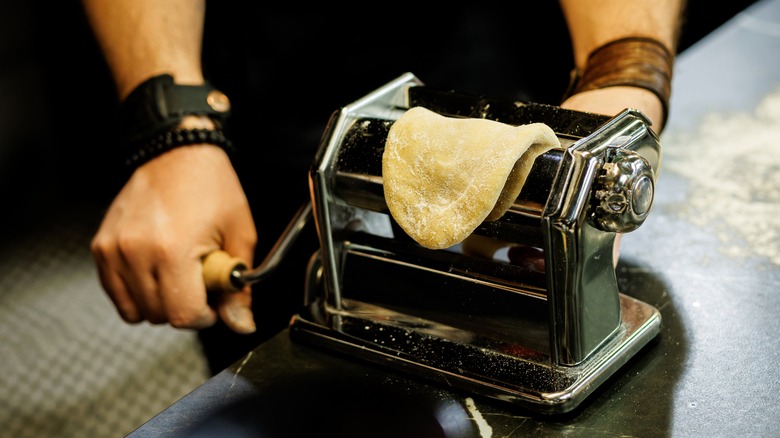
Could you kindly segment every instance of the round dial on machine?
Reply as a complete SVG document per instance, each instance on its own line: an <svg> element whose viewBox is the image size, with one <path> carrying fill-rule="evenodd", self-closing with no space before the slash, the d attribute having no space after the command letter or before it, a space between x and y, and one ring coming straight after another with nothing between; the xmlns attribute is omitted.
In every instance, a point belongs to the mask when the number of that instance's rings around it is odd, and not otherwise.
<svg viewBox="0 0 780 438"><path fill-rule="evenodd" d="M647 160L640 155L632 151L624 149L613 149L596 178L592 201L592 214L591 218L595 226L604 231L625 233L635 230L644 222L651 208L654 195L654 174L651 166Z"/></svg>

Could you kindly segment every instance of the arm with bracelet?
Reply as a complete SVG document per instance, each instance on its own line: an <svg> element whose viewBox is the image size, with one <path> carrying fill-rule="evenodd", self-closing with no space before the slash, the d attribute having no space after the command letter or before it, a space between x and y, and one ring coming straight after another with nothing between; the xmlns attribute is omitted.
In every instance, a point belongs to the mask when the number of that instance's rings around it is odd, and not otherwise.
<svg viewBox="0 0 780 438"><path fill-rule="evenodd" d="M203 280L203 258L219 249L252 267L257 234L248 202L229 157L230 141L223 129L229 110L229 100L208 84L203 75L200 60L206 0L83 0L87 15L116 82L121 105L121 141L118 146L131 175L110 206L91 245L102 284L121 315L128 322L167 323L175 327L200 329L221 320L239 334L255 331L249 286L236 293L216 294L215 306L211 308ZM643 111L653 122L653 128L660 133L666 116L672 61L682 0L594 1L560 0L572 35L576 67L571 92L562 106L577 110L613 115L629 107Z"/></svg>
<svg viewBox="0 0 780 438"><path fill-rule="evenodd" d="M560 0L571 36L575 67L572 73L572 83L562 106L571 109L609 115L614 115L627 108L633 108L641 111L649 118L656 133L661 133L667 118L674 58L685 0L644 0L627 2L618 0L596 0L592 1Z"/></svg>
<svg viewBox="0 0 780 438"><path fill-rule="evenodd" d="M618 0L560 0L571 36L575 67L573 71L570 87L561 106L575 110L608 115L615 115L627 108L637 109L644 113L652 123L651 127L656 133L661 134L667 120L674 58L684 7L684 0L642 0L629 2ZM616 264L619 256L620 234L615 240L614 260Z"/></svg>
<svg viewBox="0 0 780 438"><path fill-rule="evenodd" d="M228 98L203 78L200 59L204 25L205 1L181 0L158 1L154 0L83 0L85 11L116 83L120 104L119 118L121 140L106 146L120 148L130 178L111 203L91 244L101 283L123 319L131 324L143 321L183 328L198 329L211 326L220 320L237 333L250 333L256 330L251 307L251 290L247 287L235 293L220 294L210 301L203 280L202 258L216 250L223 250L251 264L257 236L248 201L228 155L231 144L223 129L230 109Z"/></svg>

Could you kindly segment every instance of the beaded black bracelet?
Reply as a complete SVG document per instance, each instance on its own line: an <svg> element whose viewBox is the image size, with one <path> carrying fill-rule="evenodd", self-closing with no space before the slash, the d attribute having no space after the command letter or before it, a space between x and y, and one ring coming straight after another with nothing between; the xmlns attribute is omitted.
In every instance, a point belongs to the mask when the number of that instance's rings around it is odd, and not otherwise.
<svg viewBox="0 0 780 438"><path fill-rule="evenodd" d="M232 144L223 131L219 129L214 130L208 129L174 129L160 133L137 146L125 159L125 164L131 171L155 157L177 147L200 144L209 144L221 147L227 151L232 153Z"/></svg>

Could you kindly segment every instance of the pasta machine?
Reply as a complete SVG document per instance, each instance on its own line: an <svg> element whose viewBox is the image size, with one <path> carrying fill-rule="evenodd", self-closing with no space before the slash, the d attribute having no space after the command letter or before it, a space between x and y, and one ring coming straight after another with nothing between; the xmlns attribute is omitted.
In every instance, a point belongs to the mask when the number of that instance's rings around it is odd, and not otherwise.
<svg viewBox="0 0 780 438"><path fill-rule="evenodd" d="M644 115L630 108L613 117L567 110L554 106L503 100L429 88L409 72L351 104L336 111L327 126L310 173L311 208L321 247L308 264L304 308L291 320L291 339L321 346L430 379L467 392L513 403L541 413L564 413L575 408L660 332L661 318L657 308L619 292L612 253L616 235L637 229L649 214L661 155L659 141ZM403 233L389 213L383 197L382 153L388 130L399 116L416 105L450 117L488 118L512 125L541 122L551 126L563 145L538 157L518 198L499 220L482 223L473 234L511 248L488 257L469 253L461 244L441 251L423 248ZM518 263L508 255L512 247L524 247L527 254L538 254L538 264Z"/></svg>

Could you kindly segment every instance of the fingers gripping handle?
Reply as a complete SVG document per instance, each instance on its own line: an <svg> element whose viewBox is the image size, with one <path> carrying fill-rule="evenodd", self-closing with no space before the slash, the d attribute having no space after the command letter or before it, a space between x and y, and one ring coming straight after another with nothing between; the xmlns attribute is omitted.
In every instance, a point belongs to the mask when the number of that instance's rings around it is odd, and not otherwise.
<svg viewBox="0 0 780 438"><path fill-rule="evenodd" d="M311 202L307 202L298 210L269 253L260 265L250 270L248 264L242 260L234 257L222 250L216 250L206 256L203 261L203 272L204 280L207 290L211 292L236 292L242 290L246 285L255 283L263 279L277 267L282 259L287 253L305 226L313 218Z"/></svg>
<svg viewBox="0 0 780 438"><path fill-rule="evenodd" d="M236 292L244 288L245 283L241 278L241 272L247 269L247 264L240 259L232 256L224 251L218 250L210 253L203 259L203 275L205 284L208 291L213 292Z"/></svg>

